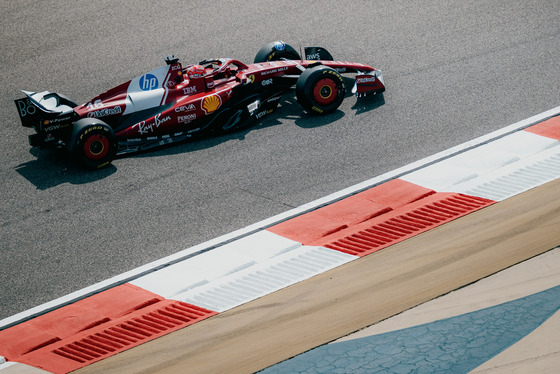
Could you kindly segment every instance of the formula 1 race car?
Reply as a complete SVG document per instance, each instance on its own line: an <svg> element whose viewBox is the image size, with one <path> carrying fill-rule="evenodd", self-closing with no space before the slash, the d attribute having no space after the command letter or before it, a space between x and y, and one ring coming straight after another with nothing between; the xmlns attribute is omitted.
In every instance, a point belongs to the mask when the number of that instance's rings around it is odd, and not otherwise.
<svg viewBox="0 0 560 374"><path fill-rule="evenodd" d="M345 97L345 89L341 73L356 73L356 78L352 93L359 97L383 92L385 88L381 71L370 66L359 63L334 61L329 52L319 47L306 47L304 60L293 47L282 42L271 42L258 51L253 64L247 65L237 60L226 58L214 59L183 67L177 58L171 55L165 58L167 65L135 78L95 97L83 105L78 105L63 95L46 91L37 93L24 91L26 97L15 101L23 126L35 128L36 133L29 136L30 146L65 148L78 163L88 168L101 168L109 165L117 154L123 154L213 133L227 133L253 124L275 111L282 94L295 85L297 100L307 112L317 114L333 113Z"/></svg>

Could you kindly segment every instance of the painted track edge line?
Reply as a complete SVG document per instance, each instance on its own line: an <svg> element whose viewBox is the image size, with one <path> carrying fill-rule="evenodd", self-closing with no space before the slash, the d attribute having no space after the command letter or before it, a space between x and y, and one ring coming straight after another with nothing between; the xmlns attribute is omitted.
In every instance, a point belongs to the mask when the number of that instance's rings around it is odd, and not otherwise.
<svg viewBox="0 0 560 374"><path fill-rule="evenodd" d="M53 300L0 320L0 331L8 328L100 292L130 281L139 277L173 264L190 258L254 233L294 217L335 202L380 184L399 177L497 139L544 121L560 114L560 105L549 110L520 121L488 134L482 136L383 174L287 211L243 228L188 248L171 255L136 268Z"/></svg>

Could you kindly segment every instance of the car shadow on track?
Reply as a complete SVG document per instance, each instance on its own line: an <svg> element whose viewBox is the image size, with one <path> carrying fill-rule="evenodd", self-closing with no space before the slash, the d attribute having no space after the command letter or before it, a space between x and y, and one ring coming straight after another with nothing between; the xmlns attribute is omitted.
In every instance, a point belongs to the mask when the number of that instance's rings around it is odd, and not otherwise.
<svg viewBox="0 0 560 374"><path fill-rule="evenodd" d="M231 133L169 144L154 149L122 155L116 158L134 157L138 158L153 157L194 152L210 148L231 140L243 140L249 132L265 128L285 124L284 120L293 121L299 128L310 129L329 125L339 120L346 115L340 109L329 115L314 115L306 113L297 101L295 94L284 95L276 111L270 115L264 120L252 126ZM70 160L64 151L48 150L41 150L33 148L29 151L36 159L19 165L15 168L17 172L40 190L45 190L65 183L76 184L85 184L103 179L115 173L118 169L112 164L106 168L94 171L82 169ZM382 93L374 96L358 98L352 108L357 115L376 109L385 103ZM346 98L352 100L351 87L346 81Z"/></svg>
<svg viewBox="0 0 560 374"><path fill-rule="evenodd" d="M35 186L39 190L45 190L65 183L76 184L84 184L103 179L115 173L117 169L113 164L103 169L92 171L81 168L71 161L63 151L55 150L40 150L36 148L31 148L30 153L37 158L19 165L14 170Z"/></svg>
<svg viewBox="0 0 560 374"><path fill-rule="evenodd" d="M354 106L351 108L356 111L356 115L358 115L371 111L380 107L385 104L384 94L382 93L374 95L358 98Z"/></svg>

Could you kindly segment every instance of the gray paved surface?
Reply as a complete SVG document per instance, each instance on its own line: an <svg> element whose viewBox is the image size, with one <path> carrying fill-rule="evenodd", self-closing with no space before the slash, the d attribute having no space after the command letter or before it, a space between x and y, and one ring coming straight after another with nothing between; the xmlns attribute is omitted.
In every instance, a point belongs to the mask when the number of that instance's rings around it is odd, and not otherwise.
<svg viewBox="0 0 560 374"><path fill-rule="evenodd" d="M0 294L0 319L188 247L245 226L559 105L558 74L560 70L560 3L554 0L528 2L485 1L355 2L315 1L301 3L246 1L237 9L223 2L211 1L128 3L76 1L4 1L0 3L1 22L0 67L1 80L0 111L4 122L0 128ZM13 100L20 96L18 89L47 90L64 93L79 102L163 64L162 57L172 52L186 63L223 55L250 62L261 45L280 38L294 45L323 45L338 59L368 63L383 70L388 89L383 98L358 103L349 97L336 114L321 118L306 116L290 94L284 99L278 112L259 127L235 134L116 160L111 168L93 173L75 169L67 160L49 152L30 151L26 141L29 130L20 126Z"/></svg>

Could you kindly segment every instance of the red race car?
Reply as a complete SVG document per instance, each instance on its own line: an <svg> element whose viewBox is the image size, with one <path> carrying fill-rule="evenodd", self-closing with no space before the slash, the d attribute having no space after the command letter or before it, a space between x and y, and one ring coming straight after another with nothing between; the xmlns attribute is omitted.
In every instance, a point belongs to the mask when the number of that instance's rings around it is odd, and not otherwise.
<svg viewBox="0 0 560 374"><path fill-rule="evenodd" d="M36 133L29 136L30 146L65 148L78 163L88 168L101 168L109 165L116 155L145 149L191 138L197 135L229 132L251 125L274 111L283 93L295 85L297 100L307 112L321 115L334 112L344 99L345 89L341 73L356 73L353 92L357 97L384 92L385 88L381 71L370 66L359 63L335 61L323 47L306 47L304 60L292 46L281 42L274 42L261 47L253 64L245 64L237 60L224 58L203 61L198 64L183 67L175 56L165 57L166 65L113 88L82 105L78 105L63 95L49 92L24 92L26 97L15 101L23 126L35 128Z"/></svg>

